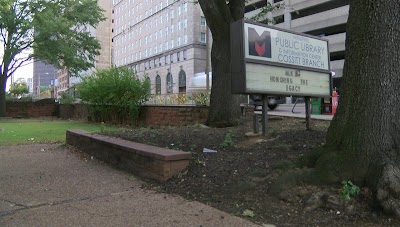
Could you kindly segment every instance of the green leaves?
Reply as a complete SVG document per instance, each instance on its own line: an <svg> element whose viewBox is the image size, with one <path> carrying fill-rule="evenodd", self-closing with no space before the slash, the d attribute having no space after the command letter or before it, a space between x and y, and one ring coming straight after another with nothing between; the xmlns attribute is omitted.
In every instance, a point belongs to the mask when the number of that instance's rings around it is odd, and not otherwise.
<svg viewBox="0 0 400 227"><path fill-rule="evenodd" d="M356 185L355 185L349 180L347 181L342 181L342 187L339 192L340 194L345 200L350 200L352 196L353 197L359 194L360 190L360 188Z"/></svg>
<svg viewBox="0 0 400 227"><path fill-rule="evenodd" d="M100 21L104 20L103 11L97 4L97 0L82 0L78 1L74 0L57 0L59 1L46 2L44 8L34 17L35 35L33 48L36 57L43 60L48 63L54 65L58 68L68 68L73 74L77 75L80 71L89 69L94 66L95 58L99 53L100 45L98 41L91 33Z"/></svg>
<svg viewBox="0 0 400 227"><path fill-rule="evenodd" d="M148 89L150 85L147 80L139 80L131 69L123 68L116 68L114 67L106 70L100 70L93 74L82 78L82 82L78 85L78 89L81 98L84 103L90 104L89 108L91 109L92 113L103 121L107 119L111 118L116 122L123 122L128 117L133 118L138 115L141 104L146 101L148 94Z"/></svg>
<svg viewBox="0 0 400 227"><path fill-rule="evenodd" d="M14 95L20 95L28 93L29 91L27 83L23 81L16 81L18 82L14 82L11 86L9 92Z"/></svg>

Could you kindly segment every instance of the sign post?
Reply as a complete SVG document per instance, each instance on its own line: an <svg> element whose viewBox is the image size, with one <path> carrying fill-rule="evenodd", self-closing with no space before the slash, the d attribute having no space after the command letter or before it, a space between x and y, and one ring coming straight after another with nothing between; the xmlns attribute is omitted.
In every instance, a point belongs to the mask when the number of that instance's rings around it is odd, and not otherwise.
<svg viewBox="0 0 400 227"><path fill-rule="evenodd" d="M267 135L268 127L268 99L267 95L263 95L262 98L262 104L263 102L262 111L262 135L265 136Z"/></svg>
<svg viewBox="0 0 400 227"><path fill-rule="evenodd" d="M263 135L267 134L266 128L267 126L267 95L294 96L301 96L306 97L308 109L306 117L308 122L307 129L309 129L310 110L309 105L309 97L330 97L332 93L332 83L330 73L330 65L328 40L317 37L276 28L263 24L242 20L231 23L231 58L232 90L232 94L256 94L263 95Z"/></svg>

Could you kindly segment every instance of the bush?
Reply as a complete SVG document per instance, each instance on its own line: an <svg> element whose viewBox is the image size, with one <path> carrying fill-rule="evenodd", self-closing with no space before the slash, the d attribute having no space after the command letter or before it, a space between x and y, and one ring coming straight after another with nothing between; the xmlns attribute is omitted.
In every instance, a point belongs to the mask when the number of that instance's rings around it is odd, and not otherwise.
<svg viewBox="0 0 400 227"><path fill-rule="evenodd" d="M72 96L69 94L65 92L64 91L61 95L61 96L60 100L59 98L60 104L72 104L74 103L76 99Z"/></svg>
<svg viewBox="0 0 400 227"><path fill-rule="evenodd" d="M89 76L83 77L81 83L77 86L82 102L89 105L89 110L95 119L95 120L104 121L111 119L115 123L126 123L127 118L133 119L138 116L141 104L145 102L148 97L149 82L145 80L139 80L132 70L127 68L119 68L113 67L109 69L100 70Z"/></svg>

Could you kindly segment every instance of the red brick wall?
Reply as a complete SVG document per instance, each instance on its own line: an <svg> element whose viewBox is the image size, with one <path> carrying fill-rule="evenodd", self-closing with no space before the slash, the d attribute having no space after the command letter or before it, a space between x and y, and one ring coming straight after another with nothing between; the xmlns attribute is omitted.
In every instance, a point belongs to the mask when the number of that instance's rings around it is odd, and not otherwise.
<svg viewBox="0 0 400 227"><path fill-rule="evenodd" d="M198 123L205 124L208 114L208 107L204 106L143 106L141 110L141 114L139 122L136 122L140 125L149 126L149 125L156 126L180 126L193 124ZM77 104L73 105L60 105L59 117L63 119L86 120L91 119L86 107L84 105Z"/></svg>
<svg viewBox="0 0 400 227"><path fill-rule="evenodd" d="M208 114L208 107L204 106L146 106L142 108L140 120L140 124L141 123L145 125L168 126L181 126L193 124L198 123L204 124L206 122Z"/></svg>
<svg viewBox="0 0 400 227"><path fill-rule="evenodd" d="M29 101L7 101L6 104L6 116L9 117L22 117L26 118L33 117L54 116L58 116L58 105L59 104L55 103L54 99L41 99L43 100L33 101L35 102Z"/></svg>

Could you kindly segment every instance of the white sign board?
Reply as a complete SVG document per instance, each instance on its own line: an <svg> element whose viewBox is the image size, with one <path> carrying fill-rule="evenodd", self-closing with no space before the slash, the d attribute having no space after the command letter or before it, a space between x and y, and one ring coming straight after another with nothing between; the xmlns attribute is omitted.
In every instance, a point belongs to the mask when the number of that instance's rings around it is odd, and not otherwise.
<svg viewBox="0 0 400 227"><path fill-rule="evenodd" d="M328 73L314 72L305 70L289 69L277 66L248 63L246 65L246 93L260 93L284 95L305 96L330 96L330 74Z"/></svg>
<svg viewBox="0 0 400 227"><path fill-rule="evenodd" d="M244 34L245 56L246 59L250 59L295 66L300 66L305 68L323 70L329 70L329 62L328 41L294 33L279 30L271 28L248 23L244 23Z"/></svg>

